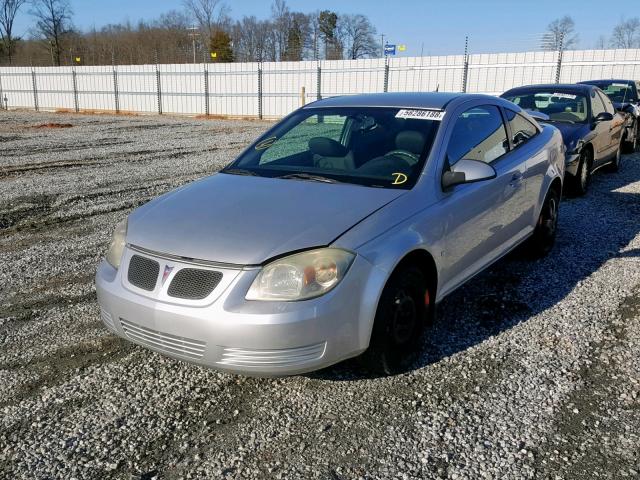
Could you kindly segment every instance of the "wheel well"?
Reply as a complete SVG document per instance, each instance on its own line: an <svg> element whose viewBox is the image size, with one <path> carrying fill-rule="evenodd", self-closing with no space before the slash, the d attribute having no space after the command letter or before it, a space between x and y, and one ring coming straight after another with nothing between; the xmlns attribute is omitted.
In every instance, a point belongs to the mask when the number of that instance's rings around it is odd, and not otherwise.
<svg viewBox="0 0 640 480"><path fill-rule="evenodd" d="M592 163L595 155L595 153L593 147L593 145L589 143L587 143L587 144L583 146L582 150L589 150L591 154L591 161Z"/></svg>
<svg viewBox="0 0 640 480"><path fill-rule="evenodd" d="M434 299L437 291L438 281L437 268L434 260L430 253L425 250L420 249L418 250L414 250L410 252L399 262L394 271L405 266L417 266L423 273L427 281L430 292Z"/></svg>
<svg viewBox="0 0 640 480"><path fill-rule="evenodd" d="M554 189L559 193L557 194L562 194L562 181L559 179L561 178L556 177L552 182L549 188L549 190Z"/></svg>

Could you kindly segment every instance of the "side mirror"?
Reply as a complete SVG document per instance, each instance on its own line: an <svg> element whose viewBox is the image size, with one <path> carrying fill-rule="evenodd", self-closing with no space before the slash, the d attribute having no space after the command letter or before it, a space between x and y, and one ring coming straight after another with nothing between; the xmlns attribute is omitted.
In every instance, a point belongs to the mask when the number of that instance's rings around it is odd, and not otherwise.
<svg viewBox="0 0 640 480"><path fill-rule="evenodd" d="M448 170L443 173L442 180L442 185L443 189L448 189L456 185L471 183L492 179L496 177L496 171L492 166L482 161L467 159L460 160Z"/></svg>
<svg viewBox="0 0 640 480"><path fill-rule="evenodd" d="M596 124L605 121L609 121L613 120L613 116L611 113L607 112L600 112L594 119L594 124Z"/></svg>

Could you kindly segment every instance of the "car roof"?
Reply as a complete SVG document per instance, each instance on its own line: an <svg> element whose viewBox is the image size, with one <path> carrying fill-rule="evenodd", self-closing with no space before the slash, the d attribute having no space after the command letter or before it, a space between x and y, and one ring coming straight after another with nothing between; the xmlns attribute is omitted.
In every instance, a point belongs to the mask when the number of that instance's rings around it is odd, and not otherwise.
<svg viewBox="0 0 640 480"><path fill-rule="evenodd" d="M444 92L394 92L392 93L381 93L350 95L331 97L313 102L302 108L306 109L313 108L336 107L384 107L429 108L443 110L453 101L459 99L468 100L477 98L490 99L493 104L504 101L495 97L487 95Z"/></svg>
<svg viewBox="0 0 640 480"><path fill-rule="evenodd" d="M549 90L561 93L577 93L588 94L595 87L594 85L578 84L540 84L536 85L530 85L513 88L505 92L500 96L503 96L509 93L520 93L539 90Z"/></svg>
<svg viewBox="0 0 640 480"><path fill-rule="evenodd" d="M596 85L596 87L598 83L621 83L632 84L637 83L633 80L623 79L602 79L600 80L591 80L578 82L578 84L592 85Z"/></svg>

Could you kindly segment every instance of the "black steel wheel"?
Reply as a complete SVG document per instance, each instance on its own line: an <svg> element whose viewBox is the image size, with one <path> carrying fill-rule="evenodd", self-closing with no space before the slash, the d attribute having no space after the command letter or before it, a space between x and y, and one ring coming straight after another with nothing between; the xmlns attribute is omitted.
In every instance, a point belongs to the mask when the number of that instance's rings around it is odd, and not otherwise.
<svg viewBox="0 0 640 480"><path fill-rule="evenodd" d="M432 296L427 280L419 267L407 266L399 269L391 276L384 289L379 302L372 331L369 347L360 357L360 361L370 372L383 375L389 375L399 372L412 358L419 349L425 326L433 311Z"/></svg>
<svg viewBox="0 0 640 480"><path fill-rule="evenodd" d="M540 214L533 234L528 241L528 249L532 256L536 258L540 258L548 255L553 248L556 240L559 214L560 192L553 186L548 193L542 206Z"/></svg>

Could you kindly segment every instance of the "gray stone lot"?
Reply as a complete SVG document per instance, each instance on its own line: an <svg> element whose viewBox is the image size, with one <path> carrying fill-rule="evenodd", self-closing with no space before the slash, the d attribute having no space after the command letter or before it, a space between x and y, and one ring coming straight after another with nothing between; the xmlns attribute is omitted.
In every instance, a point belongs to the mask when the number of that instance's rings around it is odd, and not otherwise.
<svg viewBox="0 0 640 480"><path fill-rule="evenodd" d="M420 358L409 372L389 378L366 377L352 360L315 374L279 379L255 379L224 374L162 357L113 336L100 323L93 282L94 273L116 223L133 208L166 191L218 170L270 124L261 122L209 120L169 117L126 117L0 111L0 478L113 478L124 479L231 478L412 479L547 478L551 479L640 478L640 154L624 156L620 173L595 173L590 193L584 198L567 198L562 204L558 243L549 258L533 262L514 253L443 301Z"/></svg>

